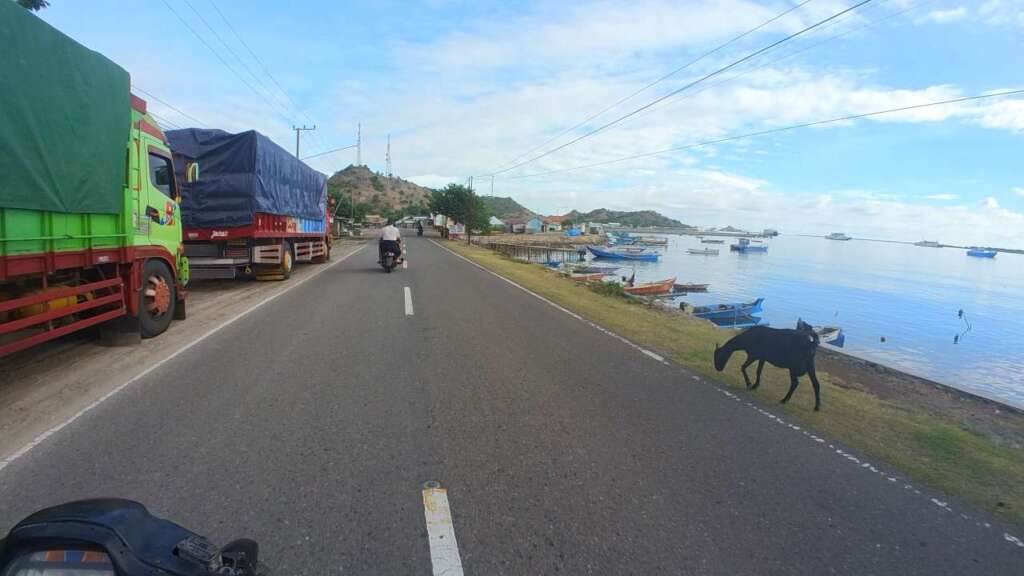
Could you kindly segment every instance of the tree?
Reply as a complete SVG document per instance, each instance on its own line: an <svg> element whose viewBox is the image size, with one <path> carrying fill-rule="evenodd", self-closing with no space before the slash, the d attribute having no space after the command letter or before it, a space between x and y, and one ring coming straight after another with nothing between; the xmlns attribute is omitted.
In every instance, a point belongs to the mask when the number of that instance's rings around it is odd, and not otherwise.
<svg viewBox="0 0 1024 576"><path fill-rule="evenodd" d="M467 239L469 239L474 229L484 231L488 231L490 214L484 201L471 190L465 186L453 183L441 190L432 192L430 200L430 211L441 214L465 225L467 232Z"/></svg>
<svg viewBox="0 0 1024 576"><path fill-rule="evenodd" d="M38 11L49 6L48 0L17 0L18 4L23 7L31 11Z"/></svg>

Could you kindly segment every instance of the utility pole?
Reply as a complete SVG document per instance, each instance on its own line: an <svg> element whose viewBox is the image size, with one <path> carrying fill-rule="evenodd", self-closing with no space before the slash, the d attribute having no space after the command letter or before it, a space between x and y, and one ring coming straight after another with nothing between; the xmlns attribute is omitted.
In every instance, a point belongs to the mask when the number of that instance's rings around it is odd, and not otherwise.
<svg viewBox="0 0 1024 576"><path fill-rule="evenodd" d="M301 127L297 127L293 125L292 129L296 131L296 149L295 154L296 158L300 158L300 133L303 131L311 131L316 129L315 123L313 127L308 127L304 125Z"/></svg>
<svg viewBox="0 0 1024 576"><path fill-rule="evenodd" d="M390 133L387 136L386 161L386 173L388 178L391 179L392 177L391 159L390 148Z"/></svg>
<svg viewBox="0 0 1024 576"><path fill-rule="evenodd" d="M474 215L473 213L475 206L475 196L473 190L473 178L471 175L468 179L468 187L469 193L468 198L469 204L467 207L467 221L465 224L467 244L471 244L471 227Z"/></svg>
<svg viewBox="0 0 1024 576"><path fill-rule="evenodd" d="M357 153L356 166L362 166L361 157L361 123L357 123L357 143L356 145L357 149Z"/></svg>
<svg viewBox="0 0 1024 576"><path fill-rule="evenodd" d="M491 175L490 190L490 195L493 196L494 194L494 175Z"/></svg>

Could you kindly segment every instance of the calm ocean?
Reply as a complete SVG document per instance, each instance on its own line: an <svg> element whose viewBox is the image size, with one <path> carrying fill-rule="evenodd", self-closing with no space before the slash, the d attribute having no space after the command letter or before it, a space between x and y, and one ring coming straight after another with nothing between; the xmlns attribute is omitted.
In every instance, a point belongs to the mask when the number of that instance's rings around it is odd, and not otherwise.
<svg viewBox="0 0 1024 576"><path fill-rule="evenodd" d="M841 326L846 334L845 352L974 393L1024 408L1024 255L1000 254L993 260L968 257L964 250L867 241L832 241L821 238L782 236L771 239L768 253L741 254L729 251L730 237L721 245L701 244L697 237L669 236L669 245L658 263L635 262L638 282L677 276L679 282L711 283L708 294L691 294L682 299L695 305L752 300L757 297L766 298L763 319L775 327L794 327L798 317L811 323ZM719 248L719 256L687 255L686 248ZM629 261L619 274L628 274L635 265ZM954 345L954 337L960 333L960 342ZM957 317L962 308L966 321Z"/></svg>

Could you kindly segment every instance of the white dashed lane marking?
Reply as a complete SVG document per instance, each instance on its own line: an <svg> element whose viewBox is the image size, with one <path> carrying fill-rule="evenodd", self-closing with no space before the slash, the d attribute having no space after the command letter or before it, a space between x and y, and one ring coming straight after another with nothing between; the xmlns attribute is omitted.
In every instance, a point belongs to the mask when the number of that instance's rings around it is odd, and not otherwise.
<svg viewBox="0 0 1024 576"><path fill-rule="evenodd" d="M426 482L422 494L432 567L434 576L463 576L463 570L454 529L450 507L446 489L440 488L436 482Z"/></svg>
<svg viewBox="0 0 1024 576"><path fill-rule="evenodd" d="M414 314L412 298L412 295L410 287L406 286L404 289L404 298L405 314L409 316L415 315Z"/></svg>

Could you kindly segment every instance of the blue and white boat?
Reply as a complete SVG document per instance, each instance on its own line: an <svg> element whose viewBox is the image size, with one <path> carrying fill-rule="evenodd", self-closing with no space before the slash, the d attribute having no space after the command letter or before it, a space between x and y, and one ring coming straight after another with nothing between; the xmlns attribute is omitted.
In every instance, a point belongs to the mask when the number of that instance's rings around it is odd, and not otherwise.
<svg viewBox="0 0 1024 576"><path fill-rule="evenodd" d="M759 244L751 243L748 238L740 238L736 244L730 244L730 250L742 253L759 252L768 252L768 247L764 244Z"/></svg>
<svg viewBox="0 0 1024 576"><path fill-rule="evenodd" d="M709 320L718 327L741 329L756 326L767 326L768 322L763 322L761 317L745 315L726 318L713 318Z"/></svg>
<svg viewBox="0 0 1024 576"><path fill-rule="evenodd" d="M997 252L993 249L973 247L967 250L967 255L969 256L981 258L994 258Z"/></svg>
<svg viewBox="0 0 1024 576"><path fill-rule="evenodd" d="M746 303L733 303L693 307L691 311L693 315L704 319L713 320L728 320L738 318L745 316L753 316L763 311L763 306L764 298L759 298L754 301ZM681 303L681 308L685 306L685 303Z"/></svg>
<svg viewBox="0 0 1024 576"><path fill-rule="evenodd" d="M625 260L648 261L654 262L658 261L660 255L656 252L634 251L630 251L607 249L594 246L587 246L587 249L597 258Z"/></svg>

